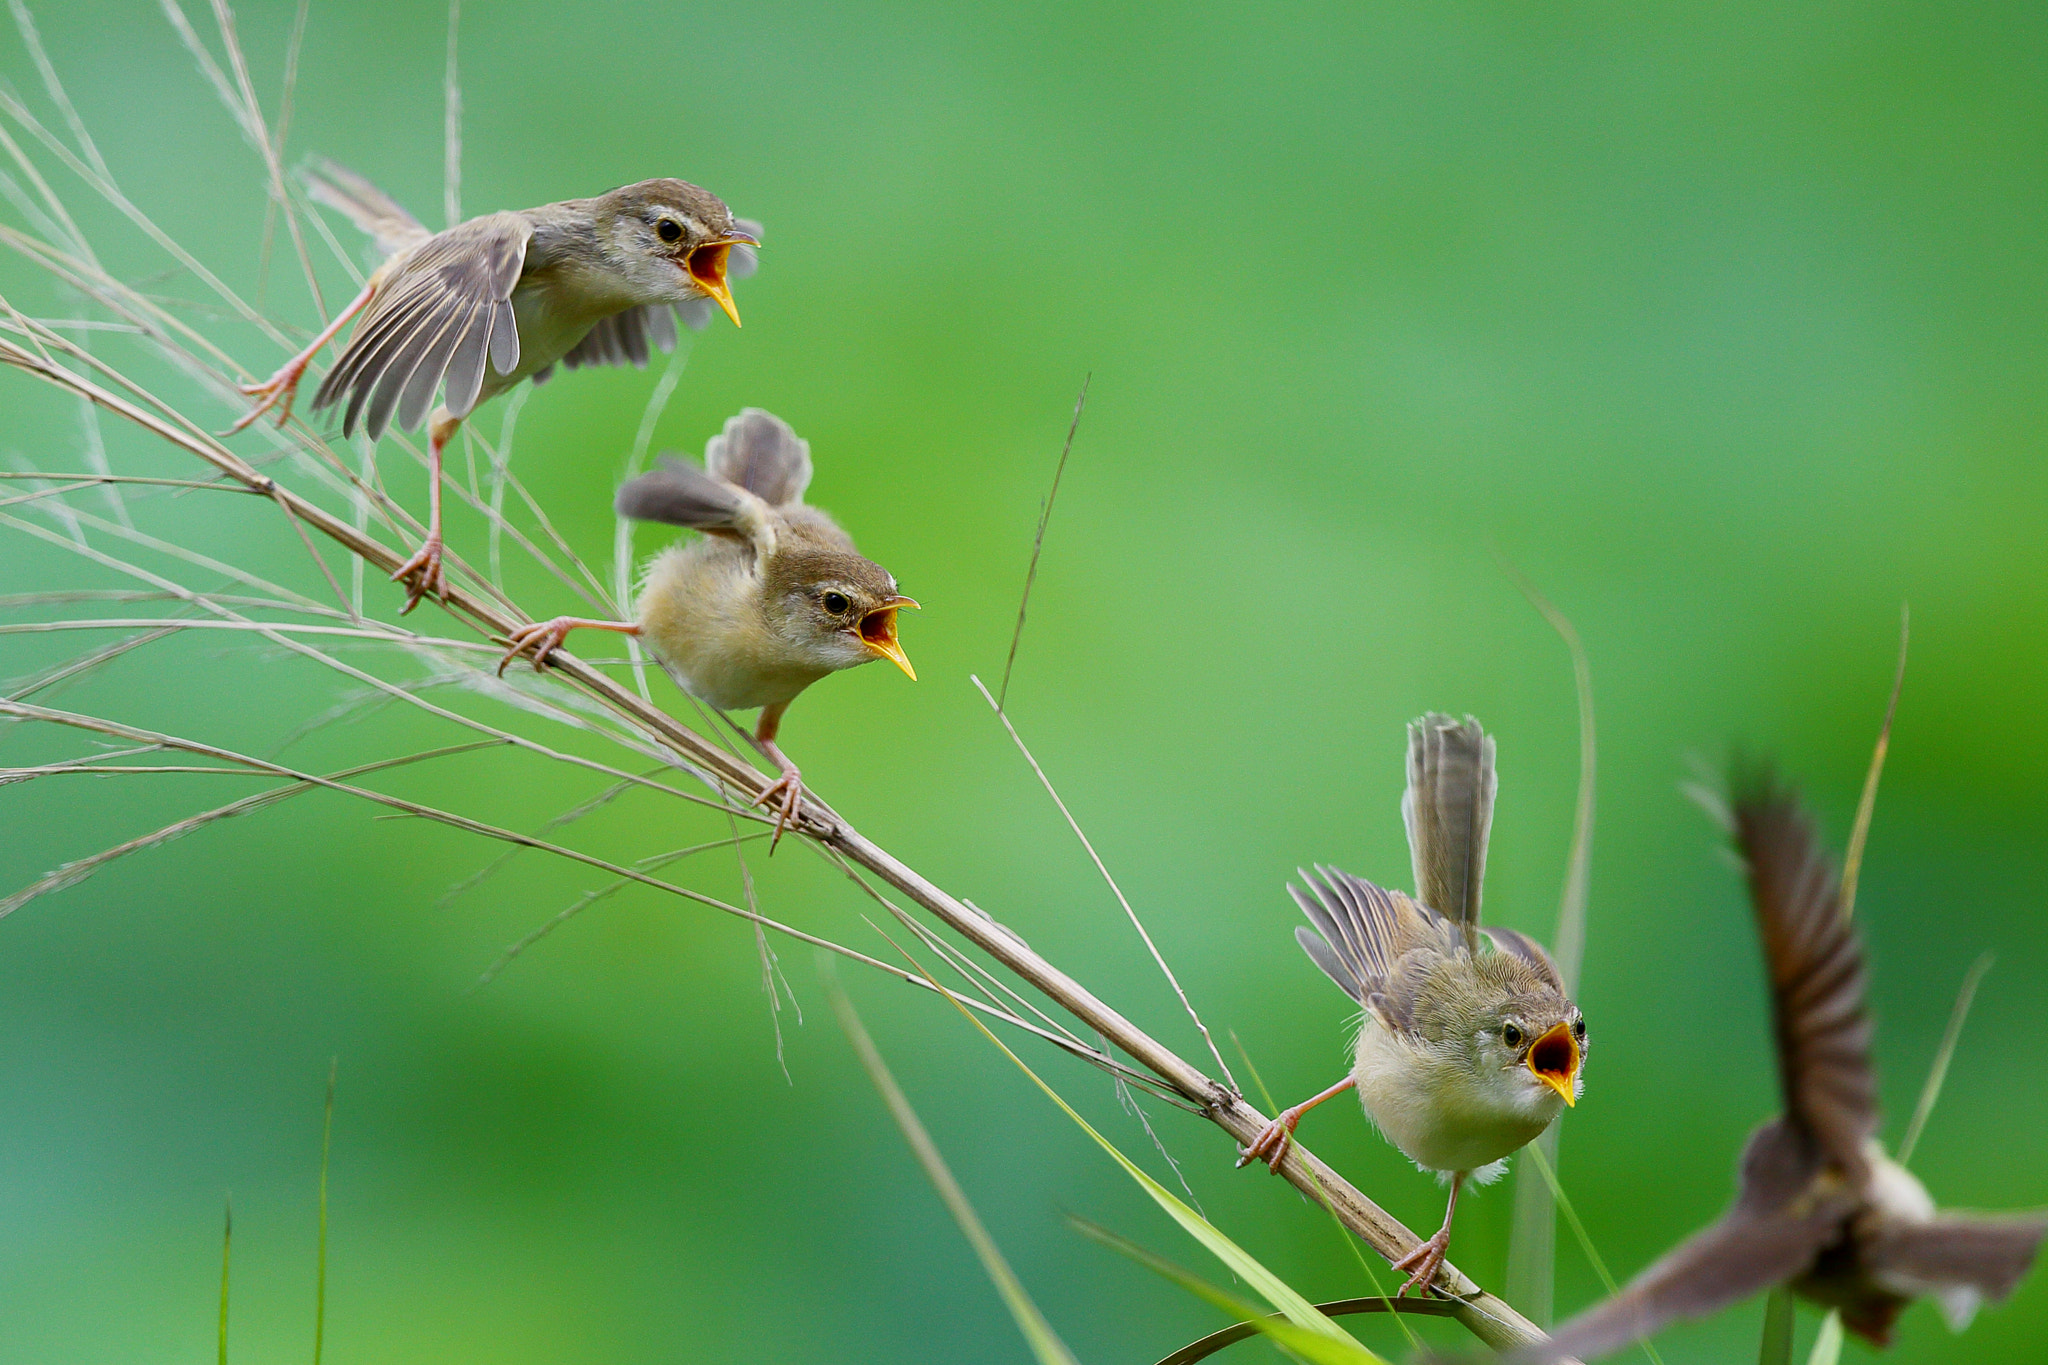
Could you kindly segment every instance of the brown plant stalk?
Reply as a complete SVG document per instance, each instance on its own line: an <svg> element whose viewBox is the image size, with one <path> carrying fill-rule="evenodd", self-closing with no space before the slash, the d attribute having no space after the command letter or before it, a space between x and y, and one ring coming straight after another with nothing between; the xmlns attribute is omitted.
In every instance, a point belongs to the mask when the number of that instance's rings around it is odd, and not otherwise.
<svg viewBox="0 0 2048 1365"><path fill-rule="evenodd" d="M1249 1142L1269 1120L1240 1095L1154 1038L989 918L920 875L807 791L798 833L895 889L1032 986L1161 1081L1239 1143ZM271 500L295 527L320 534L388 575L405 555L287 488L190 422L172 421L33 350L0 338L0 361L85 400L196 457L244 487ZM747 806L772 780L597 669L558 648L549 661L554 673L720 786L736 805ZM1409 1252L1420 1239L1296 1141L1279 1164L1278 1173L1314 1201L1326 1204L1342 1223L1390 1262ZM1446 1264L1443 1275L1457 1297L1451 1313L1486 1344L1503 1349L1542 1338L1540 1330L1503 1301ZM491 598L451 584L444 604L451 614L495 639L526 622Z"/></svg>

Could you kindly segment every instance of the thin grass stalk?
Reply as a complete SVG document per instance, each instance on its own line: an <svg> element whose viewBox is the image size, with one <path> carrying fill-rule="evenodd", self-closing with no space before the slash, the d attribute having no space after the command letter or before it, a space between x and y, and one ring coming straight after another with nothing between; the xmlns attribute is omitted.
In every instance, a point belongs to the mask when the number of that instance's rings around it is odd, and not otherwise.
<svg viewBox="0 0 2048 1365"><path fill-rule="evenodd" d="M1076 434L1092 378L1092 371L1084 379L1048 494L1041 508L1015 626L995 704L999 713L1006 702L1007 692L1026 621L1029 600L1035 580L1051 515Z"/></svg>
<svg viewBox="0 0 2048 1365"><path fill-rule="evenodd" d="M1557 927L1552 939L1552 957L1569 995L1576 992L1582 968L1590 881L1590 860L1597 792L1597 739L1590 665L1580 637L1570 619L1503 557L1500 562L1523 594L1566 644L1572 665L1579 732L1579 774L1567 868L1560 899ZM1556 1205L1549 1181L1531 1175L1527 1160L1517 1168L1506 1277L1507 1293L1534 1321L1547 1326L1552 1319L1555 1299ZM1552 1172L1559 1164L1561 1123L1553 1123L1532 1144Z"/></svg>
<svg viewBox="0 0 2048 1365"><path fill-rule="evenodd" d="M461 222L462 100L458 58L458 36L460 24L460 0L449 0L444 87L444 226L452 228Z"/></svg>
<svg viewBox="0 0 2048 1365"><path fill-rule="evenodd" d="M1918 1098L1905 1135L1901 1142L1897 1159L1901 1165L1909 1165L1942 1091L1948 1071L1979 985L1994 963L1994 955L1987 951L1976 959L1964 977L1936 1054Z"/></svg>
<svg viewBox="0 0 2048 1365"><path fill-rule="evenodd" d="M1151 936L1092 843L1061 797L996 697L992 695L976 675L970 679L991 708L1081 844L1124 912L1210 1051L1229 1088L1235 1092L1237 1084L1209 1030Z"/></svg>
<svg viewBox="0 0 2048 1365"><path fill-rule="evenodd" d="M1843 916L1853 915L1861 867L1879 783L1888 751L1889 740L1903 684L1910 642L1910 608L1903 602L1901 608L1899 649L1893 685L1861 794L1844 859L1840 895Z"/></svg>

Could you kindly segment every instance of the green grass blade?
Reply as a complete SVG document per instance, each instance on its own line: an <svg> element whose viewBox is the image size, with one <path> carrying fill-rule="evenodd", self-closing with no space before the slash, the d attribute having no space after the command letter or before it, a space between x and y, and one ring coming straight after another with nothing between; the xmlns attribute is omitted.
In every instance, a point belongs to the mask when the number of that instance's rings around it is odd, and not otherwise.
<svg viewBox="0 0 2048 1365"><path fill-rule="evenodd" d="M1583 960L1597 784L1597 742L1590 664L1573 622L1516 570L1502 561L1520 590L1566 644L1573 669L1579 733L1579 774L1572 833L1551 954L1568 992L1576 991ZM1556 1207L1548 1182L1524 1166L1517 1171L1504 1293L1537 1325L1547 1327L1552 1321L1555 1291ZM1535 1140L1551 1168L1556 1168L1560 1127L1554 1124Z"/></svg>
<svg viewBox="0 0 2048 1365"><path fill-rule="evenodd" d="M1790 1365L1793 1345L1793 1334L1795 1322L1794 1301L1790 1291L1781 1287L1771 1290L1767 1297L1758 1358L1759 1365Z"/></svg>
<svg viewBox="0 0 2048 1365"><path fill-rule="evenodd" d="M218 1365L228 1365L228 1327L232 1224L231 1196L225 1203L222 1270L218 1322Z"/></svg>
<svg viewBox="0 0 2048 1365"><path fill-rule="evenodd" d="M1358 1263L1375 1297L1386 1303L1386 1310L1406 1338L1411 1349L1419 1352L1422 1348L1413 1331L1401 1317L1398 1302L1388 1295L1371 1263L1360 1249L1359 1241L1344 1225L1332 1204L1324 1194L1318 1178L1316 1182L1316 1198L1330 1216L1330 1222L1343 1246ZM1280 1108L1241 1039L1233 1028L1230 1032L1231 1039L1260 1093L1267 1110L1277 1113Z"/></svg>
<svg viewBox="0 0 2048 1365"><path fill-rule="evenodd" d="M1525 1151L1533 1165L1549 1188L1556 1205L1563 1213L1584 1254L1610 1295L1618 1292L1618 1285L1593 1243L1589 1234L1538 1145L1532 1143ZM1652 1342L1646 1338L1638 1342L1654 1365L1664 1365L1661 1356Z"/></svg>
<svg viewBox="0 0 2048 1365"><path fill-rule="evenodd" d="M1808 1358L1807 1365L1838 1365L1844 1338L1843 1330L1839 1314L1831 1311L1824 1319Z"/></svg>
<svg viewBox="0 0 2048 1365"><path fill-rule="evenodd" d="M1993 964L1993 955L1987 951L1977 959L1967 973L1960 989L1936 1055L1917 1102L1905 1136L1900 1146L1898 1160L1902 1166L1909 1163L1939 1097L1964 1024L1981 980Z"/></svg>
<svg viewBox="0 0 2048 1365"><path fill-rule="evenodd" d="M324 1341L325 1292L327 1276L328 1222L328 1183L331 1148L331 1134L338 1061L331 1059L324 1114L322 1152L318 1192L318 1235L316 1257L316 1308L313 1365L321 1365Z"/></svg>
<svg viewBox="0 0 2048 1365"><path fill-rule="evenodd" d="M1041 1365L1078 1365L1026 1291L981 1221L863 1026L851 1002L829 971L829 959L824 960L827 984L838 1020L921 1167L972 1247Z"/></svg>
<svg viewBox="0 0 2048 1365"><path fill-rule="evenodd" d="M1381 1358L1350 1339L1339 1341L1303 1328L1286 1319L1270 1315L1253 1304L1215 1286L1136 1243L1084 1219L1069 1215L1068 1221L1086 1237L1119 1252L1274 1340L1277 1345L1318 1365L1385 1365Z"/></svg>

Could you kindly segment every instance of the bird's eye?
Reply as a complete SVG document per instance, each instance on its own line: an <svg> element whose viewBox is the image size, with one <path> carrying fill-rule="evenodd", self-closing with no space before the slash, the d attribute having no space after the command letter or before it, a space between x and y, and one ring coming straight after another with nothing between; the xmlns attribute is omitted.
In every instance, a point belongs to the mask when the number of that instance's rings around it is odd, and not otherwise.
<svg viewBox="0 0 2048 1365"><path fill-rule="evenodd" d="M846 613L850 606L850 601L844 594L834 591L829 591L823 595L822 604L827 612L834 615L840 615Z"/></svg>
<svg viewBox="0 0 2048 1365"><path fill-rule="evenodd" d="M679 241L683 235L683 227L673 219L662 219L657 223L656 228L657 235L665 242L672 243Z"/></svg>
<svg viewBox="0 0 2048 1365"><path fill-rule="evenodd" d="M1503 1042L1510 1048L1520 1047L1524 1036L1522 1030L1513 1024L1503 1025L1502 1036Z"/></svg>
<svg viewBox="0 0 2048 1365"><path fill-rule="evenodd" d="M1573 1034L1578 1040L1583 1041L1586 1035L1586 1026L1582 1017L1574 1021L1572 1028Z"/></svg>

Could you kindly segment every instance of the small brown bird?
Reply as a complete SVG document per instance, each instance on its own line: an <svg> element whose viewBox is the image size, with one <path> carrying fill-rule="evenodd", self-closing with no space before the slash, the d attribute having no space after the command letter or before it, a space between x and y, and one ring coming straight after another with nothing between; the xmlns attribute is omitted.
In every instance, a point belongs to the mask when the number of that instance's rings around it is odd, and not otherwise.
<svg viewBox="0 0 2048 1365"><path fill-rule="evenodd" d="M297 385L314 355L360 312L364 318L314 397L313 411L345 403L342 432L379 438L395 416L404 430L418 426L442 389L442 403L428 418L430 507L428 532L418 552L392 575L408 583L407 612L426 594L444 594L441 487L442 449L473 408L528 378L542 383L556 365L647 364L650 343L666 352L675 345L677 312L692 327L704 326L714 302L739 325L727 280L752 273L760 225L735 218L715 194L678 179L647 180L586 199L489 214L434 234L372 183L331 162L306 176L312 196L347 215L386 256L361 291L310 344L262 383L242 387L257 402L229 431L239 431L273 409L287 421Z"/></svg>
<svg viewBox="0 0 2048 1365"><path fill-rule="evenodd" d="M640 637L687 693L721 710L761 709L754 739L781 775L758 800L779 810L771 851L803 799L799 768L775 745L781 718L794 697L827 674L885 658L916 679L896 634L898 609L919 607L882 567L856 553L853 542L826 513L801 502L813 472L807 443L771 413L749 407L707 443L704 469L675 458L622 486L614 503L619 516L698 529L704 535L666 549L648 562L630 623L559 617L515 631L499 670L530 649L537 669L576 627L609 630Z"/></svg>
<svg viewBox="0 0 2048 1365"><path fill-rule="evenodd" d="M1295 931L1306 954L1363 1009L1352 1074L1336 1086L1283 1112L1242 1151L1238 1165L1262 1158L1276 1167L1305 1111L1355 1085L1364 1109L1381 1132L1417 1165L1449 1179L1450 1193L1442 1227L1394 1265L1412 1274L1400 1290L1428 1289L1445 1259L1461 1184L1498 1178L1507 1157L1540 1134L1582 1091L1586 1025L1544 949L1520 932L1478 926L1485 856L1497 784L1493 740L1474 722L1431 713L1409 726L1408 785L1403 804L1419 901L1330 868L1303 875L1308 889L1288 888L1313 927ZM1490 937L1494 951L1482 951L1481 936Z"/></svg>
<svg viewBox="0 0 2048 1365"><path fill-rule="evenodd" d="M1871 1029L1864 1011L1864 955L1842 907L1836 879L1795 796L1764 774L1740 782L1731 812L1770 979L1784 1112L1755 1131L1742 1153L1735 1204L1722 1219L1672 1250L1614 1296L1557 1328L1550 1341L1510 1357L1524 1365L1600 1355L1655 1333L1671 1321L1704 1315L1780 1283L1825 1307L1839 1309L1844 1327L1877 1345L1887 1345L1895 1319L1914 1297L1933 1296L1953 1330L1962 1331L1982 1301L2003 1299L2026 1273L2048 1228L2048 1216L2039 1213L1999 1216L1938 1211L1923 1186L1877 1144L1876 1080L1869 1057Z"/></svg>

